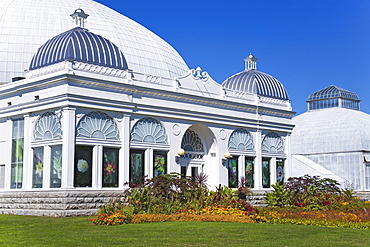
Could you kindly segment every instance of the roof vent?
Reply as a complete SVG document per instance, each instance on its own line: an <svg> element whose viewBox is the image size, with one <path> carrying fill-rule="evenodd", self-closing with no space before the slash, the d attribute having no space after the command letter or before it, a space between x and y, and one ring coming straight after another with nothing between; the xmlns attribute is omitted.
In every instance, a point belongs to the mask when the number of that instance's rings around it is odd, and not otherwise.
<svg viewBox="0 0 370 247"><path fill-rule="evenodd" d="M77 26L83 28L84 28L84 25L85 21L89 15L84 12L81 8L77 8L79 9L76 9L74 13L70 15L76 23Z"/></svg>
<svg viewBox="0 0 370 247"><path fill-rule="evenodd" d="M25 79L25 77L13 77L12 79L12 83L13 82L19 81Z"/></svg>

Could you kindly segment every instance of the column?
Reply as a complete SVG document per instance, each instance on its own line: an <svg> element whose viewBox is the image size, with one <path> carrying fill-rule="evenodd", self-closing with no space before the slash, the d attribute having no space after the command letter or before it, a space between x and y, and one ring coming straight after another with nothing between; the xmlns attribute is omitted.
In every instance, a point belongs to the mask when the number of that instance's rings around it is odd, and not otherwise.
<svg viewBox="0 0 370 247"><path fill-rule="evenodd" d="M144 172L144 176L148 176L148 178L153 178L154 175L153 166L152 164L154 164L153 155L153 150L154 149L150 148L145 151L145 163Z"/></svg>
<svg viewBox="0 0 370 247"><path fill-rule="evenodd" d="M75 163L74 159L75 153L75 139L76 117L76 108L68 107L63 108L62 125L63 131L62 154L62 180L61 189L67 189L74 188L74 167Z"/></svg>
<svg viewBox="0 0 370 247"><path fill-rule="evenodd" d="M122 143L122 147L120 151L119 172L119 187L123 189L123 185L127 182L129 182L129 177L130 155L130 126L131 114L123 114L122 129L121 137Z"/></svg>
<svg viewBox="0 0 370 247"><path fill-rule="evenodd" d="M5 129L2 131L6 131L7 135L6 144L7 142L6 149L7 150L3 150L5 155L7 156L5 160L5 169L4 188L5 190L9 190L10 189L11 177L11 172L12 146L12 121L11 119L7 119Z"/></svg>
<svg viewBox="0 0 370 247"><path fill-rule="evenodd" d="M286 140L285 151L287 156L285 161L284 168L284 180L286 181L287 179L291 177L292 171L292 160L291 147L290 149L291 143L291 133L287 133Z"/></svg>
<svg viewBox="0 0 370 247"><path fill-rule="evenodd" d="M32 135L33 131L30 117L27 113L25 116L24 114L24 136L23 157L23 175L22 188L25 189L31 189L32 187L33 171L33 151L31 147Z"/></svg>
<svg viewBox="0 0 370 247"><path fill-rule="evenodd" d="M277 177L276 170L276 157L274 157L270 159L270 187L277 182L276 175Z"/></svg>
<svg viewBox="0 0 370 247"><path fill-rule="evenodd" d="M102 187L102 170L103 150L103 146L99 145L98 145L93 148L93 153L92 172L92 188L95 189L101 189Z"/></svg>
<svg viewBox="0 0 370 247"><path fill-rule="evenodd" d="M50 188L50 183L51 165L51 147L49 146L45 146L44 149L44 157L43 162L44 160L43 169L43 188Z"/></svg>
<svg viewBox="0 0 370 247"><path fill-rule="evenodd" d="M257 130L256 133L255 143L256 151L256 156L254 166L254 188L258 190L261 189L262 189L262 132L261 130Z"/></svg>

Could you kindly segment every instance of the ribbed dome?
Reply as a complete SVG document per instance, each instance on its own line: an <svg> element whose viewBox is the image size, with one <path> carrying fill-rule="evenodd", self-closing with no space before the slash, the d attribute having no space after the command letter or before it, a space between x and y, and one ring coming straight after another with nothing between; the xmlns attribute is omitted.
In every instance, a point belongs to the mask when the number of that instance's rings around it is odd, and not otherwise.
<svg viewBox="0 0 370 247"><path fill-rule="evenodd" d="M1 59L0 64L0 82L10 82L13 77L25 76L24 70L29 68L30 63L33 56L39 47L53 37L75 27L75 23L70 16L76 9L81 8L89 16L86 22L85 26L89 31L102 36L118 46L125 56L128 65L133 71L170 78L185 75L189 69L182 58L173 47L155 34L136 22L109 8L95 1L88 0L0 0L0 55Z"/></svg>
<svg viewBox="0 0 370 247"><path fill-rule="evenodd" d="M100 36L90 32L86 29L77 27L56 36L49 40L42 46L38 50L31 62L29 70L33 70L63 61L68 60L78 61L97 65L119 69L127 69L127 64L123 54L117 46L108 40Z"/></svg>
<svg viewBox="0 0 370 247"><path fill-rule="evenodd" d="M354 93L344 89L338 87L333 85L332 85L328 87L320 90L311 94L308 98L308 101L313 100L330 98L334 98L338 97L356 100L359 100L359 97Z"/></svg>
<svg viewBox="0 0 370 247"><path fill-rule="evenodd" d="M329 108L310 111L293 118L293 123L295 126L291 138L291 150L292 154L303 154L307 153L311 154L337 152L346 152L358 150L366 150L370 151L370 115L360 111L355 111L350 109L335 107L337 108Z"/></svg>
<svg viewBox="0 0 370 247"><path fill-rule="evenodd" d="M241 92L245 92L255 94L262 96L275 98L279 99L288 100L288 95L283 85L277 79L272 76L254 69L249 69L236 74L230 77L221 84L225 88Z"/></svg>

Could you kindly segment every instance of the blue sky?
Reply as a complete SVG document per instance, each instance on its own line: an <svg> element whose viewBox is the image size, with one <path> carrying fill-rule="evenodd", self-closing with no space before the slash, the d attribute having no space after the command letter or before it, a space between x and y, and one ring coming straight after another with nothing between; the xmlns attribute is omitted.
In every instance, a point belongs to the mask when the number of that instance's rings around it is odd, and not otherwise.
<svg viewBox="0 0 370 247"><path fill-rule="evenodd" d="M307 110L306 100L309 94L331 85L338 86L358 94L361 100L361 110L370 114L370 43L370 0L181 0L97 0L101 3L117 11L143 25L171 44L181 55L190 68L200 67L209 73L214 80L221 83L230 76L244 69L244 60L251 52L258 60L257 69L276 77L286 87L294 109L299 115Z"/></svg>

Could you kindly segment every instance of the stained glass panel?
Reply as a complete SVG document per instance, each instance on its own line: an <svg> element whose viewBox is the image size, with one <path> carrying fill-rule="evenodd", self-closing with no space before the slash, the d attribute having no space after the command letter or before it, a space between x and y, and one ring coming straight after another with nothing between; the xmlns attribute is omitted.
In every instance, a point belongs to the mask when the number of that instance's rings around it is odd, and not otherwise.
<svg viewBox="0 0 370 247"><path fill-rule="evenodd" d="M281 185L285 184L284 183L285 176L284 169L284 160L282 159L276 159L276 181Z"/></svg>
<svg viewBox="0 0 370 247"><path fill-rule="evenodd" d="M61 186L62 172L62 145L51 146L51 160L50 179L50 187L53 188L60 188Z"/></svg>
<svg viewBox="0 0 370 247"><path fill-rule="evenodd" d="M228 172L229 188L237 188L238 186L238 157L236 157L234 158L228 159Z"/></svg>
<svg viewBox="0 0 370 247"><path fill-rule="evenodd" d="M153 155L154 155L154 164L153 170L154 174L152 175L156 176L163 175L167 173L167 151L154 151Z"/></svg>
<svg viewBox="0 0 370 247"><path fill-rule="evenodd" d="M135 184L140 184L143 182L144 176L144 151L142 150L131 150L130 159L130 183Z"/></svg>
<svg viewBox="0 0 370 247"><path fill-rule="evenodd" d="M11 184L10 186L12 189L17 188L22 188L23 172L23 158L24 136L24 119L16 119L18 120L13 120L12 135L12 149L11 172Z"/></svg>
<svg viewBox="0 0 370 247"><path fill-rule="evenodd" d="M269 188L270 186L270 159L263 159L262 162L262 184L263 188Z"/></svg>
<svg viewBox="0 0 370 247"><path fill-rule="evenodd" d="M119 149L115 148L104 148L103 153L103 187L118 187L118 165Z"/></svg>
<svg viewBox="0 0 370 247"><path fill-rule="evenodd" d="M253 188L254 184L253 175L254 177L254 158L248 157L246 157L245 164L245 173L246 185L249 187Z"/></svg>
<svg viewBox="0 0 370 247"><path fill-rule="evenodd" d="M76 187L91 187L92 185L92 147L88 146L76 146L75 157L74 181L75 188Z"/></svg>
<svg viewBox="0 0 370 247"><path fill-rule="evenodd" d="M43 183L43 179L44 161L44 151L43 147L33 148L33 180L32 187L35 188L42 188Z"/></svg>

